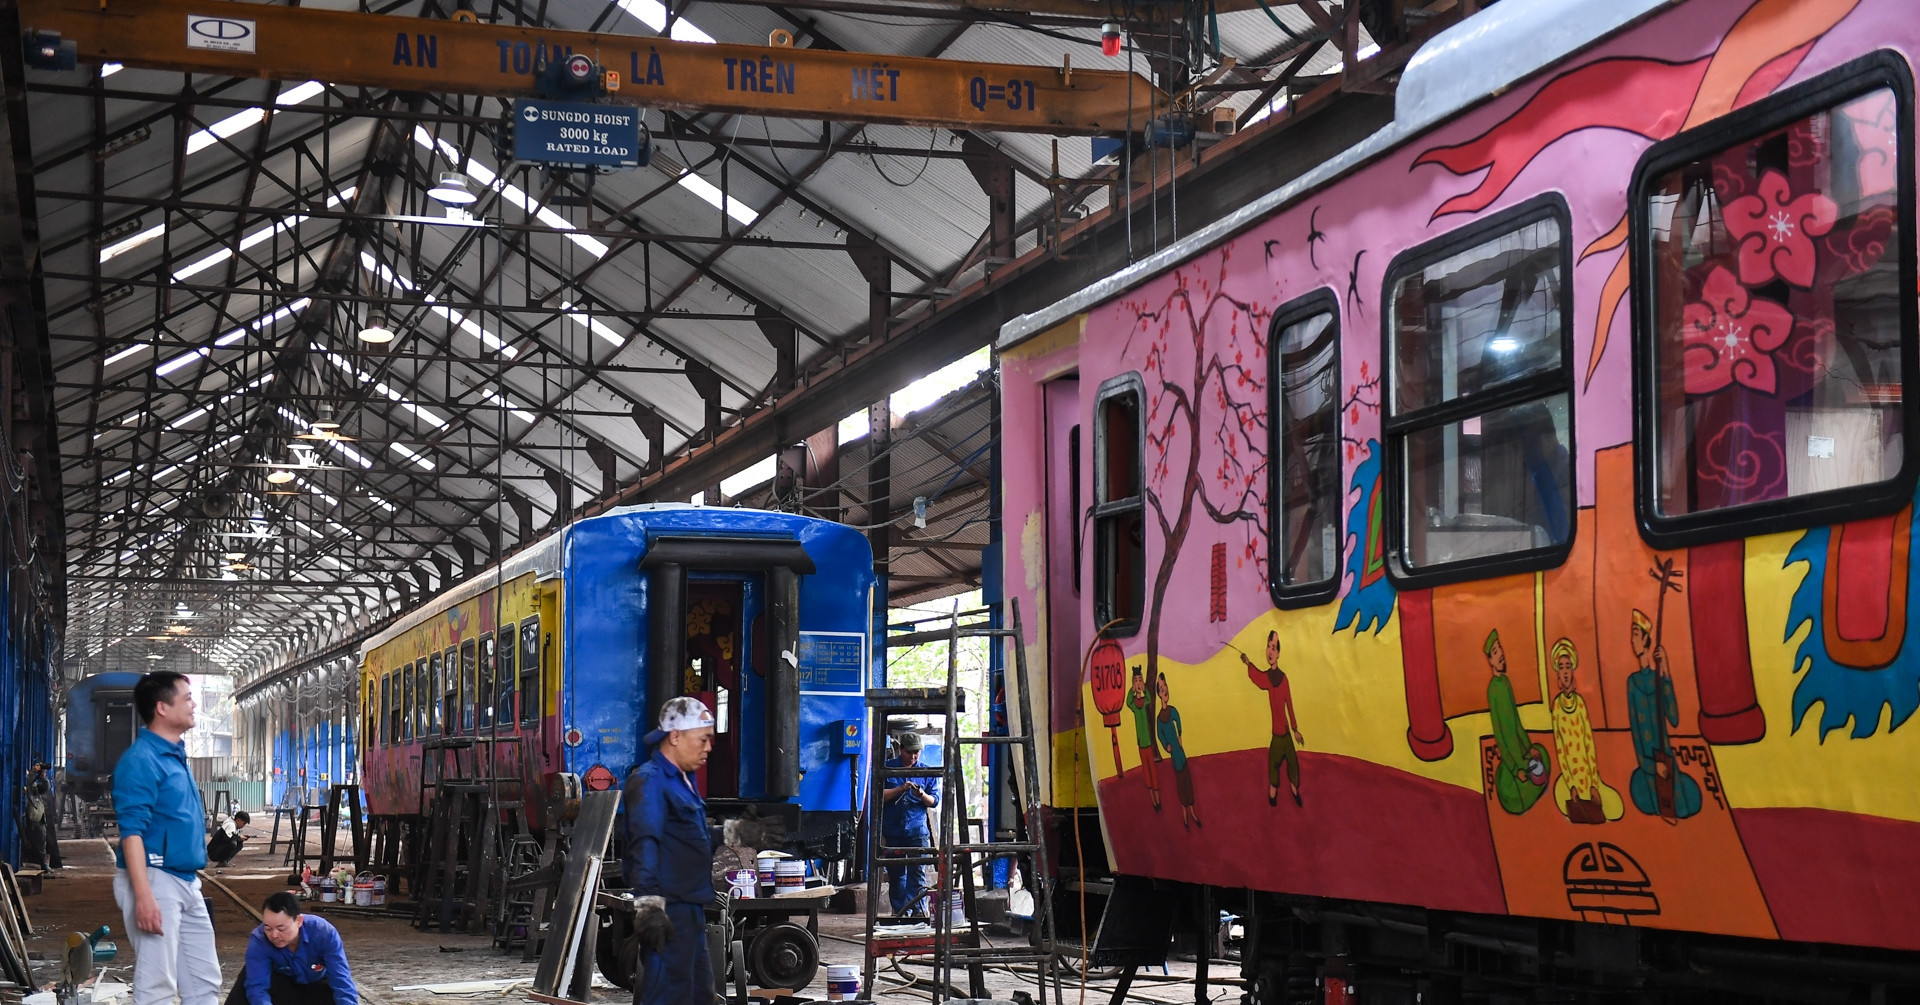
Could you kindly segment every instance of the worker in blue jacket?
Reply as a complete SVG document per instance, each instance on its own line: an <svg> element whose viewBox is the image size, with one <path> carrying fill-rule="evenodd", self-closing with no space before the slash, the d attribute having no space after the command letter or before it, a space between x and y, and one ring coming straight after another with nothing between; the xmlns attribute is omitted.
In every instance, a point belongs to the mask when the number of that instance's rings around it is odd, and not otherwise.
<svg viewBox="0 0 1920 1005"><path fill-rule="evenodd" d="M359 1005L359 997L337 929L322 917L303 914L297 897L283 890L267 897L261 913L262 922L249 936L244 965L224 1005Z"/></svg>
<svg viewBox="0 0 1920 1005"><path fill-rule="evenodd" d="M715 717L699 699L681 696L668 701L660 711L659 728L645 735L643 743L653 754L630 773L623 787L623 877L637 900L635 927L640 938L642 973L634 988L637 1005L713 1005L714 977L705 934L705 907L713 902L712 853L703 800L690 774L705 766L712 744Z"/></svg>
<svg viewBox="0 0 1920 1005"><path fill-rule="evenodd" d="M888 779L882 793L882 839L891 856L925 855L933 845L927 810L940 805L941 787L938 773L925 776ZM920 863L886 866L890 904L895 917L924 916L928 866ZM887 768L919 768L924 738L918 731L907 730L896 737L897 757L886 759Z"/></svg>
<svg viewBox="0 0 1920 1005"><path fill-rule="evenodd" d="M217 1005L222 980L213 930L197 872L206 866L204 803L190 771L182 735L195 726L197 703L187 676L169 670L145 673L134 687L134 704L143 726L115 766L111 788L119 835L113 890L135 952L133 1005L170 1005L177 995L183 1005Z"/></svg>

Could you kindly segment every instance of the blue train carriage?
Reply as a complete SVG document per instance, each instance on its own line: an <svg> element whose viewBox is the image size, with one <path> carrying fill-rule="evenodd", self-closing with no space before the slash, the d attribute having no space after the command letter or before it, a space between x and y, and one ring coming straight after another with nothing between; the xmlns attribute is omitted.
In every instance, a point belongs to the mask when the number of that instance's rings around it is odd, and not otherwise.
<svg viewBox="0 0 1920 1005"><path fill-rule="evenodd" d="M109 672L89 676L73 684L68 691L65 718L65 789L86 804L105 804L111 796L111 774L122 753L130 746L139 727L132 692L142 674L131 672Z"/></svg>
<svg viewBox="0 0 1920 1005"><path fill-rule="evenodd" d="M619 509L578 522L426 603L363 645L361 687L366 791L375 824L423 813L422 760L474 757L472 737L486 738L493 760L487 774L516 779L524 792L615 789L645 752L639 744L665 700L685 693L702 697L718 714L714 753L697 780L716 819L750 813L779 821L773 840L820 858L851 858L862 745L847 742L847 725L862 719L863 691L871 659L872 560L865 538L838 523L779 513L660 504ZM543 832L557 824L544 800L527 800L530 828Z"/></svg>
<svg viewBox="0 0 1920 1005"><path fill-rule="evenodd" d="M563 547L566 588L563 689L559 697L562 761L587 790L614 788L646 753L640 743L666 699L693 694L714 709L717 722L713 754L697 781L716 820L749 813L783 823L787 842L818 857L850 859L865 747L857 731L873 658L873 562L867 539L845 525L792 514L672 504L625 508L574 524Z"/></svg>

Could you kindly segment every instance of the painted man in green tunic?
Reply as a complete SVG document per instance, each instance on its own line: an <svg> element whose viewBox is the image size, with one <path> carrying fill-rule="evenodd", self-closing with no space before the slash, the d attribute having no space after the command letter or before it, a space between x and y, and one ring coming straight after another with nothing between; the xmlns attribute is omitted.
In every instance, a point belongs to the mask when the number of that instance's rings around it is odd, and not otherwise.
<svg viewBox="0 0 1920 1005"><path fill-rule="evenodd" d="M1508 677L1506 656L1496 628L1488 634L1483 650L1492 672L1487 691L1488 705L1496 747L1492 766L1496 796L1503 808L1513 814L1525 813L1538 800L1546 788L1549 759L1545 746L1530 741L1521 723L1511 683Z"/></svg>
<svg viewBox="0 0 1920 1005"><path fill-rule="evenodd" d="M1141 668L1135 665L1132 669L1127 705L1132 710L1142 771L1153 808L1157 813L1162 807L1157 781L1155 764L1162 756L1156 742L1155 713L1148 699Z"/></svg>

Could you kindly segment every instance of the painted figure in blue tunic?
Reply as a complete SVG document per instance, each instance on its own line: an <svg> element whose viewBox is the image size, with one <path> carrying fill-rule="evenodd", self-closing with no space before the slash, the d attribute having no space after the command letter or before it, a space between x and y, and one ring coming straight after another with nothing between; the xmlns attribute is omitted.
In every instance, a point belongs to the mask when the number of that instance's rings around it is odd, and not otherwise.
<svg viewBox="0 0 1920 1005"><path fill-rule="evenodd" d="M1156 717L1156 730L1160 745L1167 750L1175 778L1177 796L1181 805L1183 827L1200 827L1201 823L1196 812L1193 782L1182 740L1183 728L1179 711L1170 702L1167 680L1164 675L1157 675L1157 686L1160 708Z"/></svg>
<svg viewBox="0 0 1920 1005"><path fill-rule="evenodd" d="M1627 678L1629 725L1638 766L1630 778L1631 798L1640 812L1659 816L1671 824L1700 811L1703 800L1698 782L1680 768L1670 746L1669 730L1679 724L1678 705L1665 646L1654 644L1651 620L1638 609L1632 611L1631 641L1640 668Z"/></svg>

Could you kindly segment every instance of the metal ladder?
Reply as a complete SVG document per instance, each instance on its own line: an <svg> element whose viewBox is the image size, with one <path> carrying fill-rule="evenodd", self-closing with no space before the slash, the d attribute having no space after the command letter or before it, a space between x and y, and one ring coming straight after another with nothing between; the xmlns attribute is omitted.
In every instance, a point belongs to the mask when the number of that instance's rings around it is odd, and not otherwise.
<svg viewBox="0 0 1920 1005"><path fill-rule="evenodd" d="M1044 1003L1051 983L1055 1005L1061 1005L1062 985L1056 963L1051 872L1044 842L1034 839L1040 825L1039 769L1018 600L1008 600L1009 625L997 627L991 619L964 624L961 620L994 614L993 608L954 614L949 629L915 633L885 640L890 649L943 639L948 642L947 684L943 687L868 689L871 761L866 809L867 942L862 987L873 998L877 961L882 957L931 956L934 965L932 1005L960 996L951 982L957 965L968 972L970 998L989 998L983 977L986 965L1027 963L1036 966L1038 1001ZM1017 697L1012 735L961 736L958 714L965 710L964 694L957 683L959 642L970 637L1008 642ZM1026 798L1015 841L995 841L989 832L978 842L968 840L971 821L966 815L965 751L978 746L1011 747L1026 778L1018 789ZM1034 900L1034 915L1025 944L992 945L978 922L973 866L1009 857L1019 865ZM945 787L932 849L890 847L884 844L882 793L892 779L940 776ZM932 887L934 902L928 913L932 935L876 938L881 878L886 866L922 867L939 864L941 880ZM944 716L942 766L887 768L887 723L892 717ZM968 921L959 932L951 922L950 889L958 878Z"/></svg>

